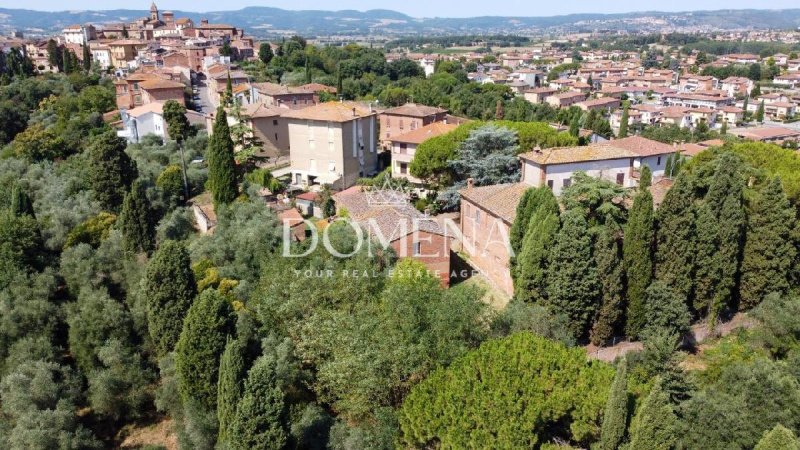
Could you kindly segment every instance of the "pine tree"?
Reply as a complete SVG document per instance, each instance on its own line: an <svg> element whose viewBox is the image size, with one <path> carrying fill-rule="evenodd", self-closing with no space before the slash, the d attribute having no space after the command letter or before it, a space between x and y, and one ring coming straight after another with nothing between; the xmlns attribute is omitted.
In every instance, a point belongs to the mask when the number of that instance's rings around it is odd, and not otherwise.
<svg viewBox="0 0 800 450"><path fill-rule="evenodd" d="M792 232L796 223L795 211L783 190L780 179L774 178L762 191L753 203L747 222L747 228L741 270L740 295L740 309L749 309L759 304L764 297L771 292L786 293L790 287L789 276L796 253L796 249L792 243Z"/></svg>
<svg viewBox="0 0 800 450"><path fill-rule="evenodd" d="M614 450L618 449L623 440L627 426L628 412L627 371L627 360L623 357L617 364L617 369L611 389L607 401L602 423L600 445L600 450Z"/></svg>
<svg viewBox="0 0 800 450"><path fill-rule="evenodd" d="M146 309L149 334L159 355L165 355L173 350L180 336L184 319L197 294L197 288L188 252L185 246L179 242L168 240L161 244L148 264L145 274L143 285L146 298Z"/></svg>
<svg viewBox="0 0 800 450"><path fill-rule="evenodd" d="M644 324L644 305L645 291L652 280L653 272L653 258L654 224L652 195L646 186L641 186L635 197L629 215L628 222L625 228L625 235L623 243L623 259L627 277L627 288L626 297L628 302L626 328L626 334L630 337L636 337ZM649 169L645 166L642 170L642 178L649 181Z"/></svg>
<svg viewBox="0 0 800 450"><path fill-rule="evenodd" d="M669 401L669 397L663 389L663 382L659 378L652 388L631 425L629 450L672 450L677 442L677 418Z"/></svg>
<svg viewBox="0 0 800 450"><path fill-rule="evenodd" d="M229 338L220 360L219 375L217 395L217 415L219 426L218 442L223 443L227 442L236 414L237 405L239 404L244 392L244 385L248 370L247 355L247 343L237 338Z"/></svg>
<svg viewBox="0 0 800 450"><path fill-rule="evenodd" d="M554 310L566 314L569 320L569 329L578 340L585 336L595 312L599 289L596 268L591 257L591 241L586 221L579 209L571 209L561 215L562 226L557 235L549 257L547 288L548 299L546 303L552 306Z"/></svg>
<svg viewBox="0 0 800 450"><path fill-rule="evenodd" d="M155 245L155 225L153 217L153 210L149 201L143 181L138 179L133 184L130 191L125 196L119 219L119 223L123 238L123 245L126 251L133 253L151 252Z"/></svg>
<svg viewBox="0 0 800 450"><path fill-rule="evenodd" d="M618 135L619 138L624 138L628 136L629 108L629 104L626 102L623 109Z"/></svg>
<svg viewBox="0 0 800 450"><path fill-rule="evenodd" d="M546 299L547 266L549 254L559 229L559 219L557 207L555 211L543 205L531 217L518 261L517 268L517 277L515 281L515 299L533 303L542 302Z"/></svg>
<svg viewBox="0 0 800 450"><path fill-rule="evenodd" d="M698 207L696 223L697 237L695 248L696 261L695 294L694 309L699 313L705 313L713 324L721 311L731 305L737 291L736 286L739 270L739 261L745 224L745 214L742 202L744 182L739 172L741 162L738 157L731 153L725 153L718 158L714 176L702 204Z"/></svg>
<svg viewBox="0 0 800 450"><path fill-rule="evenodd" d="M800 450L800 444L795 434L789 429L778 423L772 430L765 432L763 437L759 441L753 450Z"/></svg>
<svg viewBox="0 0 800 450"><path fill-rule="evenodd" d="M215 289L205 289L188 310L175 351L176 369L179 391L184 401L192 400L206 411L214 411L216 406L219 362L226 345L227 337L234 329L234 317L231 303Z"/></svg>
<svg viewBox="0 0 800 450"><path fill-rule="evenodd" d="M625 293L624 280L624 271L620 241L621 231L617 225L612 223L597 227L598 229L595 233L594 252L593 256L597 269L601 295L599 309L593 325L590 337L593 344L602 345L609 341L615 334L624 317L624 297Z"/></svg>
<svg viewBox="0 0 800 450"><path fill-rule="evenodd" d="M232 450L276 450L283 449L287 442L286 420L287 410L283 392L279 385L274 360L267 356L261 356L254 364L247 377L243 397L237 408L236 416L231 428L229 436L229 445Z"/></svg>
<svg viewBox="0 0 800 450"><path fill-rule="evenodd" d="M207 156L208 162L208 186L211 191L215 207L232 202L238 194L238 186L236 176L233 142L231 138L225 110L221 106L217 109L217 114L213 128L213 134L209 140Z"/></svg>
<svg viewBox="0 0 800 450"><path fill-rule="evenodd" d="M268 42L262 42L259 47L259 51L258 56L261 61L266 65L268 65L274 56L271 46Z"/></svg>
<svg viewBox="0 0 800 450"><path fill-rule="evenodd" d="M657 231L656 235L655 274L657 279L672 287L688 303L693 290L695 228L694 195L690 175L682 175L677 178L673 186L667 193L656 214Z"/></svg>
<svg viewBox="0 0 800 450"><path fill-rule="evenodd" d="M116 132L111 131L95 137L90 144L89 151L90 181L94 195L104 209L114 212L118 212L126 193L133 182L138 176L136 164L125 152L127 144L125 140L116 136Z"/></svg>
<svg viewBox="0 0 800 450"><path fill-rule="evenodd" d="M26 216L35 217L32 200L25 190L17 182L12 186L10 204L10 211L17 217L28 215Z"/></svg>

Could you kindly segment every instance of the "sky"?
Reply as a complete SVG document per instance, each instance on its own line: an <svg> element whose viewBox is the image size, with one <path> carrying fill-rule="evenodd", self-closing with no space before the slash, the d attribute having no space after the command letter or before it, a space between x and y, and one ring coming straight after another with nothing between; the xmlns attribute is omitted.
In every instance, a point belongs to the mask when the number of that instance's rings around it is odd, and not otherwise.
<svg viewBox="0 0 800 450"><path fill-rule="evenodd" d="M800 4L795 0L769 0L756 2L752 0L607 0L603 1L573 0L546 1L538 0L497 0L493 1L479 0L407 0L403 1L377 0L339 0L333 1L311 0L227 0L223 2L216 0L156 0L160 10L178 10L200 12L239 9L246 6L268 6L293 10L313 9L328 10L354 9L358 10L379 9L391 9L416 17L465 17L489 15L547 16L577 13L610 13L640 11L679 11L752 8L765 9L799 8ZM149 9L150 0L68 0L29 0L19 3L11 3L7 0L0 0L0 7L33 9L50 11L92 9Z"/></svg>

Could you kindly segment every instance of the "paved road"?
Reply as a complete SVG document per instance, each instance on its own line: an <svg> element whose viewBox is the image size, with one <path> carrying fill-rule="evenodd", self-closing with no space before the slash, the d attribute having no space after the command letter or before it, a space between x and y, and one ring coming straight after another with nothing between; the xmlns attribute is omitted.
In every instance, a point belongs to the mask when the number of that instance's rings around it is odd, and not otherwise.
<svg viewBox="0 0 800 450"><path fill-rule="evenodd" d="M198 74L197 80L195 85L198 89L198 94L199 100L194 100L194 103L200 107L200 112L206 114L210 114L215 111L217 106L212 99L210 88L207 86L204 75Z"/></svg>

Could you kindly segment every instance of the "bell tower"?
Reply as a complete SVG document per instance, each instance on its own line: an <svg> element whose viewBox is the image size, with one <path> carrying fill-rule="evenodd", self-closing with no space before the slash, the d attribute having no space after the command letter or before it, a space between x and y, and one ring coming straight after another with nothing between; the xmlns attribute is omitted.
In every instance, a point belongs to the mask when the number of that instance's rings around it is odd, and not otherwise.
<svg viewBox="0 0 800 450"><path fill-rule="evenodd" d="M150 8L150 20L153 21L158 21L159 19L159 13L157 7L153 1Z"/></svg>

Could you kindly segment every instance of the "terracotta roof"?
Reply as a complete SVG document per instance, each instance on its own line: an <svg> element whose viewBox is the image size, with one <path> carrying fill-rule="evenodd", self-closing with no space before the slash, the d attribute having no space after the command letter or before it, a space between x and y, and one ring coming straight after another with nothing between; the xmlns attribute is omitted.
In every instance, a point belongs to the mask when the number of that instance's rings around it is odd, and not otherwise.
<svg viewBox="0 0 800 450"><path fill-rule="evenodd" d="M419 144L433 137L445 134L458 128L458 125L452 124L447 124L443 122L434 122L425 126L401 135L391 138L391 141L396 142L415 144Z"/></svg>
<svg viewBox="0 0 800 450"><path fill-rule="evenodd" d="M263 82L259 83L253 83L252 86L262 94L270 96L292 94L299 94L301 93L306 94L310 92L305 89L267 82Z"/></svg>
<svg viewBox="0 0 800 450"><path fill-rule="evenodd" d="M680 148L680 152L685 155L693 157L705 150L709 147L694 143L685 143Z"/></svg>
<svg viewBox="0 0 800 450"><path fill-rule="evenodd" d="M662 203L667 193L674 183L672 179L663 177L652 183L649 189L653 199L654 207L656 208Z"/></svg>
<svg viewBox="0 0 800 450"><path fill-rule="evenodd" d="M151 79L139 83L140 88L147 90L164 89L184 88L185 87L183 83L168 80L158 79Z"/></svg>
<svg viewBox="0 0 800 450"><path fill-rule="evenodd" d="M800 137L800 132L791 129L779 127L754 127L752 128L748 128L732 130L732 133L738 136L751 139L759 140L783 138L784 137Z"/></svg>
<svg viewBox="0 0 800 450"><path fill-rule="evenodd" d="M411 117L426 117L428 116L447 112L447 110L441 108L411 103L406 103L405 105L385 110L384 114L408 116Z"/></svg>
<svg viewBox="0 0 800 450"><path fill-rule="evenodd" d="M418 230L441 235L445 234L443 229L437 221L427 217L414 208L408 201L403 193L390 190L349 189L333 195L333 197L338 206L346 208L351 218L358 223L374 236L381 236L391 242Z"/></svg>
<svg viewBox="0 0 800 450"><path fill-rule="evenodd" d="M314 202L318 201L320 197L319 193L313 192L304 192L302 193L297 195L296 198L299 199Z"/></svg>
<svg viewBox="0 0 800 450"><path fill-rule="evenodd" d="M524 183L510 183L508 184L502 184L478 187L466 188L459 191L462 198L480 207L509 224L513 223L516 215L516 209L519 202L525 191L532 187Z"/></svg>
<svg viewBox="0 0 800 450"><path fill-rule="evenodd" d="M524 153L519 156L520 158L534 162L541 165L564 164L578 162L633 158L639 157L640 155L630 150L615 145L616 141L612 141L585 146L567 147L545 149Z"/></svg>
<svg viewBox="0 0 800 450"><path fill-rule="evenodd" d="M610 143L614 146L628 150L642 157L673 153L674 149L671 145L637 136L632 136L615 140Z"/></svg>
<svg viewBox="0 0 800 450"><path fill-rule="evenodd" d="M377 113L366 108L362 104L354 102L337 102L333 101L319 104L298 110L290 110L282 116L291 119L296 119L326 121L345 122L360 118L372 116Z"/></svg>
<svg viewBox="0 0 800 450"><path fill-rule="evenodd" d="M252 118L259 118L276 117L280 115L287 110L278 107L274 107L261 103L253 103L255 104L250 104L243 107L242 110L243 115Z"/></svg>

